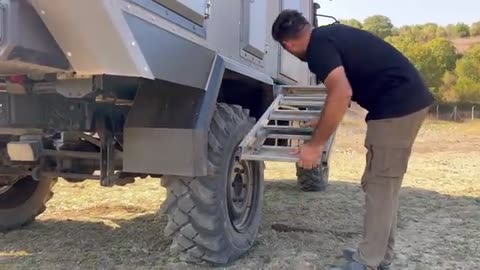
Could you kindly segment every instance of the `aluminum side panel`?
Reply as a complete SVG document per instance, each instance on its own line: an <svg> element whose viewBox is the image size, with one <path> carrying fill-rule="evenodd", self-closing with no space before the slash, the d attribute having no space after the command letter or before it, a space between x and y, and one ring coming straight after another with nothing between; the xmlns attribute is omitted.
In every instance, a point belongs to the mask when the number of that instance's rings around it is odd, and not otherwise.
<svg viewBox="0 0 480 270"><path fill-rule="evenodd" d="M56 43L37 13L27 1L11 0L0 0L0 30L1 34L0 43L0 75L14 74L58 72L68 70L70 65L65 56Z"/></svg>
<svg viewBox="0 0 480 270"><path fill-rule="evenodd" d="M215 53L207 48L192 42L131 14L125 14L126 20L142 53L145 57L150 68L155 78L201 89L205 89L210 71L215 55Z"/></svg>
<svg viewBox="0 0 480 270"><path fill-rule="evenodd" d="M123 2L115 0L64 0L60 1L44 0L31 0L32 4L64 52L68 57L73 67L78 74L105 74L154 78L145 59L137 45L133 35L129 29L121 10Z"/></svg>

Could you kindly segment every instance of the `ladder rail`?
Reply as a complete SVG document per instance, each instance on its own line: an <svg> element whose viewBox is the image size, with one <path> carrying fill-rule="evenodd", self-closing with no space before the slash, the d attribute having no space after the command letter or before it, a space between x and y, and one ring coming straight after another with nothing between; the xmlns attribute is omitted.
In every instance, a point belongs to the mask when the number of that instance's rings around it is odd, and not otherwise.
<svg viewBox="0 0 480 270"><path fill-rule="evenodd" d="M270 121L269 117L270 117L271 110L272 111L279 105L280 101L284 96L283 94L279 94L272 103L261 118L258 120L254 127L249 132L239 146L242 150L245 149L252 147L252 146L255 142L255 138L257 134L262 128L262 127L267 125Z"/></svg>
<svg viewBox="0 0 480 270"><path fill-rule="evenodd" d="M298 156L291 154L292 150L296 148L302 143L310 141L314 132L314 128L302 126L301 124L319 118L325 103L327 96L326 89L322 86L309 86L305 87L297 86L280 86L277 97L276 98L240 144L239 149L240 158L244 160L272 161L283 162L298 162ZM335 136L335 132L329 139L324 147L321 159L319 163L327 167ZM273 142L273 145L267 145L267 140Z"/></svg>

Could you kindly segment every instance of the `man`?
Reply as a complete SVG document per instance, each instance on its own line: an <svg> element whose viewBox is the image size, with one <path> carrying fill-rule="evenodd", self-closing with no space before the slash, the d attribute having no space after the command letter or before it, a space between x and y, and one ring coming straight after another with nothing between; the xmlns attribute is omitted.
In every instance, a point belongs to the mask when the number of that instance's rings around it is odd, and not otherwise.
<svg viewBox="0 0 480 270"><path fill-rule="evenodd" d="M330 136L337 128L347 110L350 100L355 101L368 111L365 145L368 151L366 165L362 180L362 187L366 194L366 213L364 219L364 237L357 249L343 251L349 262L342 268L353 270L375 269L388 270L393 258L397 219L398 197L404 174L406 172L413 143L433 101L433 97L415 68L399 51L381 39L366 31L339 24L335 24L314 28L301 13L293 10L286 10L279 15L272 27L273 38L280 43L282 47L303 61L307 62L310 69L327 88L327 99L310 142L301 146L296 153L299 157L299 166L308 169L315 167L319 162L323 147Z"/></svg>

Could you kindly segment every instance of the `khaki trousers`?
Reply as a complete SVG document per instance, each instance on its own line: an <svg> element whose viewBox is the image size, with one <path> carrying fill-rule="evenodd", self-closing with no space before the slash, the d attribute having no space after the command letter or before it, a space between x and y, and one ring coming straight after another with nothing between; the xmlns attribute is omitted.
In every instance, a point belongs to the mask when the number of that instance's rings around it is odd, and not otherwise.
<svg viewBox="0 0 480 270"><path fill-rule="evenodd" d="M366 195L365 205L366 209L364 220L364 234L363 239L354 258L361 263L375 269L381 264L389 264L393 260L396 230L397 226L398 198L404 175L407 170L413 144L421 126L425 119L428 112L428 108L403 117L368 121L365 145L368 151L366 157L366 167L362 179L362 187Z"/></svg>

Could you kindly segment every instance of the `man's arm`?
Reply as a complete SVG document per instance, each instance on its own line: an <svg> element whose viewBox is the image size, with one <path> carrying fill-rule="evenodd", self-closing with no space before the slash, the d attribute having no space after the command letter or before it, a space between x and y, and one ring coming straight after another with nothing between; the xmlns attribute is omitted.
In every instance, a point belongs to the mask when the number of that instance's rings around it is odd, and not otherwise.
<svg viewBox="0 0 480 270"><path fill-rule="evenodd" d="M325 104L318 121L312 138L309 144L316 147L323 147L331 136L335 131L340 123L348 108L352 95L352 90L343 66L340 66L331 71L325 80L324 83L327 89L327 96Z"/></svg>
<svg viewBox="0 0 480 270"><path fill-rule="evenodd" d="M340 53L332 40L325 38L323 39L312 39L314 49L310 50L308 56L309 60L309 67L312 72L316 74L318 79L324 82L327 89L327 98L324 107L317 123L317 126L310 142L302 145L291 153L299 156L298 166L307 169L311 169L318 166L325 144L336 129L341 121L348 107L352 94L352 90L344 69Z"/></svg>

